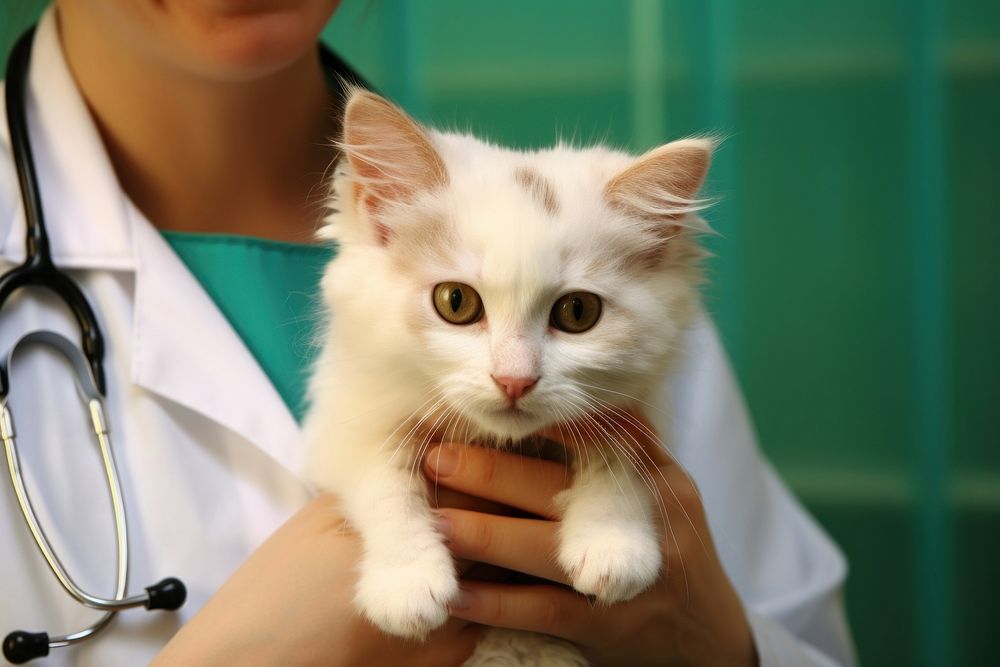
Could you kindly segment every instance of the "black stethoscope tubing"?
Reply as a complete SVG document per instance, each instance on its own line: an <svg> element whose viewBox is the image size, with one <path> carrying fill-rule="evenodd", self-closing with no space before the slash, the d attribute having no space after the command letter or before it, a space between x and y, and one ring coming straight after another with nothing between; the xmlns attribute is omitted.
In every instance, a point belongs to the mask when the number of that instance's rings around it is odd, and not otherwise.
<svg viewBox="0 0 1000 667"><path fill-rule="evenodd" d="M25 259L22 264L0 276L0 310L16 289L27 286L45 287L55 293L71 310L80 329L82 347L99 393L104 397L106 389L103 365L104 341L93 310L75 281L55 266L51 258L48 235L43 212L27 122L25 89L35 27L32 27L20 37L11 53L7 68L5 97L12 154L24 207L26 223ZM0 396L6 396L9 390L9 380L5 370L0 369Z"/></svg>

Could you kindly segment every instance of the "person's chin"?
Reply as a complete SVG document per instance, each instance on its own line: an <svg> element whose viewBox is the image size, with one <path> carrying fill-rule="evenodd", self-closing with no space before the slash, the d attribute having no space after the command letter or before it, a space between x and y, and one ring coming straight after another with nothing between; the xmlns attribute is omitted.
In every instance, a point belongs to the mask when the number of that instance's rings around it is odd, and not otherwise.
<svg viewBox="0 0 1000 667"><path fill-rule="evenodd" d="M196 67L215 79L236 81L253 79L279 71L295 63L315 47L319 34L338 5L338 0L303 0L298 2L262 0L243 3L224 2L206 3L189 8L187 16L182 16L184 37ZM180 7L188 8L187 2ZM234 10L226 11L232 5Z"/></svg>

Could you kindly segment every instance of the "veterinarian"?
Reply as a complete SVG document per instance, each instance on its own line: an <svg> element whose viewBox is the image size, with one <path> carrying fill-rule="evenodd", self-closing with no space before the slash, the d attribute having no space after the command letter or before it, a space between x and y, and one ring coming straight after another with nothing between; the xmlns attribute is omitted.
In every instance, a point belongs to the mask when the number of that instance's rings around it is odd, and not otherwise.
<svg viewBox="0 0 1000 667"><path fill-rule="evenodd" d="M338 515L336 497L315 497L300 475L299 400L305 369L289 369L280 356L309 343L273 326L287 320L288 286L313 279L326 251L308 246L317 222L337 98L314 45L337 0L236 2L124 0L58 0L43 15L34 37L24 101L52 258L82 288L103 334L107 417L128 514L131 540L129 594L171 575L184 580L188 599L178 611L120 612L104 632L68 648L53 647L44 664L119 665L281 664L458 665L471 653L483 624L551 633L577 643L600 665L847 665L854 661L840 596L847 569L842 555L783 486L758 450L741 397L712 325L706 319L691 333L689 362L675 381L676 462L664 455L657 460L671 533L663 546L668 565L656 587L628 603L601 609L565 587L470 583L452 606L454 618L419 645L382 636L354 615L351 601L359 541ZM101 468L69 368L38 345L13 360L10 399L27 487L62 564L85 591L115 597L115 534ZM453 445L431 450L424 471L442 490L441 526L456 556L565 583L548 550L558 525L551 499L567 482L566 470L557 464ZM17 629L63 635L92 625L101 613L74 603L51 574L25 526L13 492L6 484L0 494L0 636ZM22 289L0 310L0 355L25 333L45 328L79 342L78 323L53 292ZM0 131L0 274L25 259L25 218L5 118ZM536 522L489 513L499 505L539 515Z"/></svg>

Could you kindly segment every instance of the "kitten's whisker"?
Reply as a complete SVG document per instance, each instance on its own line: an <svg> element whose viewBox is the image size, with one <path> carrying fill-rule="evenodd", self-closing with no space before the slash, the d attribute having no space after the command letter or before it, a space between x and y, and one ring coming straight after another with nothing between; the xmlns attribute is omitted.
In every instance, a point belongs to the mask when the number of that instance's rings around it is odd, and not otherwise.
<svg viewBox="0 0 1000 667"><path fill-rule="evenodd" d="M383 442L380 448L384 448L390 441L394 434L398 432L404 425L411 424L410 428L400 437L387 461L391 466L397 455L406 450L406 447L411 443L413 438L418 431L425 417L421 417L412 422L417 411L409 418L401 422L387 438Z"/></svg>
<svg viewBox="0 0 1000 667"><path fill-rule="evenodd" d="M666 485L670 485L659 466L647 451L643 443L639 442L637 438L620 424L608 418L605 413L609 411L618 417L625 417L630 423L643 429L650 439L650 446L663 447L662 443L657 435L646 427L642 422L623 410L592 395L587 395L588 399L592 400L596 407L604 407L608 410L596 410L595 414L599 415L609 426L614 428L628 439L632 443L630 449L636 457L640 456L644 457L645 461L635 458L636 465L645 469L652 474L650 469L654 469Z"/></svg>
<svg viewBox="0 0 1000 667"><path fill-rule="evenodd" d="M570 444L574 448L576 455L573 465L573 470L574 474L584 467L589 467L592 465L590 448L587 446L586 439L575 420L567 418L562 423L570 432ZM570 486L574 483L571 481Z"/></svg>
<svg viewBox="0 0 1000 667"><path fill-rule="evenodd" d="M454 438L455 432L454 424L456 420L464 420L464 410L470 401L468 398L460 398L458 402L451 403L438 417L428 432L427 443L437 441L442 443L451 442L459 442ZM444 425L439 429L437 425L443 421Z"/></svg>
<svg viewBox="0 0 1000 667"><path fill-rule="evenodd" d="M593 445L606 461L610 473L620 490L624 500L632 504L637 512L641 514L644 504L639 497L635 488L629 485L631 492L631 498L629 498L614 472L609 460L604 455L603 451L606 445L611 453L615 456L619 466L625 471L627 467L618 451L616 440L613 434L603 427L587 413L586 418L593 436Z"/></svg>
<svg viewBox="0 0 1000 667"><path fill-rule="evenodd" d="M609 426L628 438L632 442L632 446L626 446L626 443L615 438L610 439L612 446L619 448L626 456L655 501L659 512L664 524L664 535L669 528L667 524L667 508L658 487L648 466L644 465L632 447L644 453L641 446L629 432L616 423L607 419L600 407L600 400L581 392L579 397L591 410L585 416L591 421L596 421L599 415L604 421L600 423L606 432ZM664 483L669 485L658 467L657 471L663 479Z"/></svg>
<svg viewBox="0 0 1000 667"><path fill-rule="evenodd" d="M591 465L591 454L590 449L587 445L585 437L575 421L570 421L566 424L570 429L578 452L583 452L585 460L584 463L587 467ZM579 465L575 467L576 472L579 470L580 466Z"/></svg>
<svg viewBox="0 0 1000 667"><path fill-rule="evenodd" d="M424 412L414 421L404 437L401 440L393 454L393 458L398 453L408 448L412 449L415 442L420 438L420 445L416 445L419 448L426 437L426 433L422 430L425 424L433 415L438 414L439 407L444 401L442 396L428 410ZM407 462L407 467L412 467L413 463L412 458ZM410 455L412 457L412 452L411 450Z"/></svg>
<svg viewBox="0 0 1000 667"><path fill-rule="evenodd" d="M552 425L556 428L558 435L557 443L561 445L565 453L564 484L567 489L571 484L571 471L577 467L581 461L581 456L578 447L571 441L567 437L563 427L568 418L559 405L553 405L552 410L558 420Z"/></svg>
<svg viewBox="0 0 1000 667"><path fill-rule="evenodd" d="M432 414L444 400L444 393L439 390L410 413L410 416L400 422L394 430L390 433L379 447L381 449L385 447L393 436L408 423L412 423L410 428L399 441L388 461L390 463L394 460L396 456L406 444L410 440L426 418L428 414ZM414 418L428 403L432 403L431 407L415 422L411 422Z"/></svg>
<svg viewBox="0 0 1000 667"><path fill-rule="evenodd" d="M585 400L589 401L592 406L602 408L596 412L610 412L616 417L623 419L636 428L650 440L649 446L658 447L666 451L667 449L659 435L640 420L627 411L592 394L584 392ZM622 429L635 444L638 451L644 454L653 466L658 467L657 463L651 458L643 445L627 429ZM622 426L615 424L619 429Z"/></svg>
<svg viewBox="0 0 1000 667"><path fill-rule="evenodd" d="M454 410L454 406L447 406L443 412L439 414L430 428L425 431L418 446L410 462L409 469L409 482L411 485L424 456L430 445L435 439L438 423L445 418ZM437 499L437 482L435 479L434 492L434 498ZM429 419L431 415L427 415L425 419Z"/></svg>
<svg viewBox="0 0 1000 667"><path fill-rule="evenodd" d="M601 391L628 399L651 409L662 414L667 414L667 411L655 404L642 400L635 396L596 385L589 384L581 381L574 382L578 387L582 387Z"/></svg>
<svg viewBox="0 0 1000 667"><path fill-rule="evenodd" d="M571 468L575 468L578 466L580 457L579 447L573 444L568 444L563 429L563 423L569 418L563 412L560 406L555 406L554 410L559 421L555 424L561 441L564 447L569 446L573 448L573 458L567 457L567 464L564 475L564 481L568 487L570 483L569 479Z"/></svg>
<svg viewBox="0 0 1000 667"><path fill-rule="evenodd" d="M454 404L452 414L449 418L449 424L446 428L445 435L447 437L448 429L452 429L453 435L455 432L451 425L455 420L464 425L463 439L459 440L452 438L443 437L441 442L453 442L463 444L468 443L468 438L467 434L470 424L469 420L465 417L465 408L471 402L471 398L464 397ZM435 475L433 488L435 505L437 505L439 501L438 493L439 489L439 481Z"/></svg>
<svg viewBox="0 0 1000 667"><path fill-rule="evenodd" d="M706 555L711 554L711 551L687 510L680 500L676 492L657 463L639 442L635 440L634 436L625 431L633 441L635 443L637 451L644 456L649 465L643 465L644 468L655 470L669 492L693 531ZM701 502L701 495L696 484L691 479L689 474L680 465L675 463L678 469L687 477L689 482L694 490L697 497ZM659 438L655 441L659 444Z"/></svg>
<svg viewBox="0 0 1000 667"><path fill-rule="evenodd" d="M619 425L613 422L604 422L605 429L613 429L618 433L632 440L633 444L631 445L624 441L613 438L610 441L612 445L619 448L629 461L639 477L648 490L656 505L659 513L664 520L664 528L667 528L666 524L667 508L652 473L637 456L633 446L638 446L628 432L623 430ZM587 414L590 419L599 419L592 414Z"/></svg>
<svg viewBox="0 0 1000 667"><path fill-rule="evenodd" d="M608 436L608 433L599 428L599 424L588 419L589 424L585 421L580 427L586 428L591 437L590 448L595 449L604 461L607 470L613 481L617 487L620 495L626 503L630 502L635 505L635 509L641 510L641 506L633 488L630 499L630 497L615 472L614 467L611 462L605 454L604 447L600 444L603 439L601 436ZM622 465L621 457L618 457L618 464ZM617 453L613 452L617 458ZM596 432L594 427L597 427Z"/></svg>
<svg viewBox="0 0 1000 667"><path fill-rule="evenodd" d="M664 538L673 540L681 568L686 594L689 599L690 591L684 556L679 547L679 542L665 504L657 488L653 490L665 529ZM684 507L678 503L684 515L699 541L704 545L700 534ZM661 471L657 468L668 490L677 502L677 496L670 483L666 480ZM646 465L636 467L640 470L645 470L652 483L653 479ZM669 576L669 560L667 560L664 573L664 577ZM622 428L612 422L614 428Z"/></svg>
<svg viewBox="0 0 1000 667"><path fill-rule="evenodd" d="M662 446L662 441L657 433L627 410L597 396L591 392L583 391L584 395L590 399L599 403L607 408L617 416L623 418L656 443ZM586 386L600 390L600 388L592 385L586 385ZM609 392L612 390L604 390ZM626 396L624 393L620 395Z"/></svg>
<svg viewBox="0 0 1000 667"><path fill-rule="evenodd" d="M423 450L426 446L433 434L433 426L423 434L422 439L416 447L416 453L413 452L414 437L431 417L439 413L439 407L446 401L443 392L439 392L439 397L428 410L422 413L412 425L393 453L392 459L401 451L408 449L411 458L407 464L409 471L409 479L411 484L415 468L419 461Z"/></svg>
<svg viewBox="0 0 1000 667"><path fill-rule="evenodd" d="M451 404L446 406L443 412L439 413L431 426L425 433L418 451L418 456L411 461L410 470L411 481L416 467L420 460L419 455L423 453L424 449L428 447L430 442L432 442L437 434L438 425L452 412L457 408ZM427 418L431 417L428 414Z"/></svg>

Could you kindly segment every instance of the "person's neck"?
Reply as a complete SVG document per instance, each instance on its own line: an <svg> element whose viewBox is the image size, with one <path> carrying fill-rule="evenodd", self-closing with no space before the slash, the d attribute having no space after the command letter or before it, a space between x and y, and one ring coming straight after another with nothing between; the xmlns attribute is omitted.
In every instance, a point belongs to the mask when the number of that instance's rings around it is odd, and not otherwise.
<svg viewBox="0 0 1000 667"><path fill-rule="evenodd" d="M163 230L230 233L309 243L320 215L323 174L331 158L332 106L318 54L315 50L283 70L250 82L223 82L201 79L180 69L132 54L120 35L75 16L61 26L61 39L68 63L99 128L123 189L154 225Z"/></svg>

